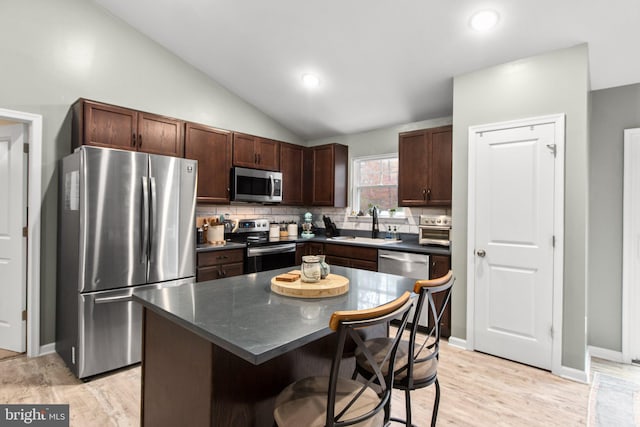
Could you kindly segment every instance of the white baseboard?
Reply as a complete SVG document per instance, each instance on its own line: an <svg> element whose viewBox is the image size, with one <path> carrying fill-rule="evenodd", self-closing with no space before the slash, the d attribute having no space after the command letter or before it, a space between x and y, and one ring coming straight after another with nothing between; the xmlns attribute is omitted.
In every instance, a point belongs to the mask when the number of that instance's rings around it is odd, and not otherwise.
<svg viewBox="0 0 640 427"><path fill-rule="evenodd" d="M40 346L39 352L38 356L42 356L48 354L54 353L55 351L55 342L51 343L50 343Z"/></svg>
<svg viewBox="0 0 640 427"><path fill-rule="evenodd" d="M466 350L467 348L467 344L465 339L458 338L451 336L448 340L448 345L458 348Z"/></svg>
<svg viewBox="0 0 640 427"><path fill-rule="evenodd" d="M561 367L559 372L554 372L554 374L567 379L587 384L589 383L589 376L588 371L580 370L564 366Z"/></svg>
<svg viewBox="0 0 640 427"><path fill-rule="evenodd" d="M594 357L614 362L620 363L624 363L624 359L621 351L616 351L598 347L592 346L588 346L588 350L591 357Z"/></svg>

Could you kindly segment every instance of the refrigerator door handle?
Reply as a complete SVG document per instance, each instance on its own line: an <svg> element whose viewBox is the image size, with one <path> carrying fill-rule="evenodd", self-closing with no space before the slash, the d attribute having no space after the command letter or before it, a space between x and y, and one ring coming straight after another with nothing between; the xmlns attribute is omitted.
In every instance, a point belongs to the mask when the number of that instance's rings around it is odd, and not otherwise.
<svg viewBox="0 0 640 427"><path fill-rule="evenodd" d="M154 252L155 238L157 235L157 221L158 217L157 208L157 200L156 181L155 177L150 177L151 206L151 210L150 215L151 219L149 241L149 257L150 261L154 259L155 251Z"/></svg>
<svg viewBox="0 0 640 427"><path fill-rule="evenodd" d="M142 204L141 223L142 235L140 253L140 263L146 263L146 257L148 248L149 240L149 193L148 182L147 177L142 177Z"/></svg>
<svg viewBox="0 0 640 427"><path fill-rule="evenodd" d="M94 300L94 304L105 304L119 302L127 302L132 301L132 295L127 295L123 296L111 297L95 298Z"/></svg>

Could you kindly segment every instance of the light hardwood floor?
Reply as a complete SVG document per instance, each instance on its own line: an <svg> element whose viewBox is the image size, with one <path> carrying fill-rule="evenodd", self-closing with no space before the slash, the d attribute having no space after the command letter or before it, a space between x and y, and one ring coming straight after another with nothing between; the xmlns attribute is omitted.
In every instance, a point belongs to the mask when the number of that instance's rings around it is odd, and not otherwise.
<svg viewBox="0 0 640 427"><path fill-rule="evenodd" d="M548 372L480 353L462 350L442 343L440 371L441 395L438 425L475 426L584 426L586 422L589 386L554 376ZM140 400L140 367L136 366L99 377L85 383L75 378L56 353L30 359L24 355L0 361L0 403L70 403L71 426L139 426ZM433 386L413 393L413 422L420 426L429 426L433 401ZM395 416L404 417L404 398L402 392L394 392L392 411Z"/></svg>

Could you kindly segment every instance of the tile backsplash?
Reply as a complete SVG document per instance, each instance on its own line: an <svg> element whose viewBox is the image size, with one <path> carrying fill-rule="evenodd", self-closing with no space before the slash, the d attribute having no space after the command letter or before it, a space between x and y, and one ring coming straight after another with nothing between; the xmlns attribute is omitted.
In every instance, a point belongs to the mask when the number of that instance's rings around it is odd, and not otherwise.
<svg viewBox="0 0 640 427"><path fill-rule="evenodd" d="M344 208L296 207L275 205L271 206L248 204L216 205L203 205L197 205L196 212L197 217L210 217L228 214L230 218L244 219L249 218L266 218L273 222L286 222L295 221L299 224L303 222L303 217L306 212L312 212L315 227L324 228L323 215L329 216L340 230L356 230L367 231L371 230L371 217L356 217L350 215L352 211L351 207ZM405 218L399 218L379 217L379 226L382 233L388 226L397 227L397 232L416 234L418 233L419 216L423 214L434 215L451 214L450 209L442 208L404 208Z"/></svg>

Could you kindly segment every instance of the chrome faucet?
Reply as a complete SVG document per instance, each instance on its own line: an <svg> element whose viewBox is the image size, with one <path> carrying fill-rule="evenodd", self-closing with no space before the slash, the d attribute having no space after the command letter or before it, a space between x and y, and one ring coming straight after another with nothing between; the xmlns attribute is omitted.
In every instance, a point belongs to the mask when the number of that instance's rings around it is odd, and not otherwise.
<svg viewBox="0 0 640 427"><path fill-rule="evenodd" d="M372 209L372 230L371 237L375 239L376 238L378 237L379 229L378 218L377 207L373 206Z"/></svg>

